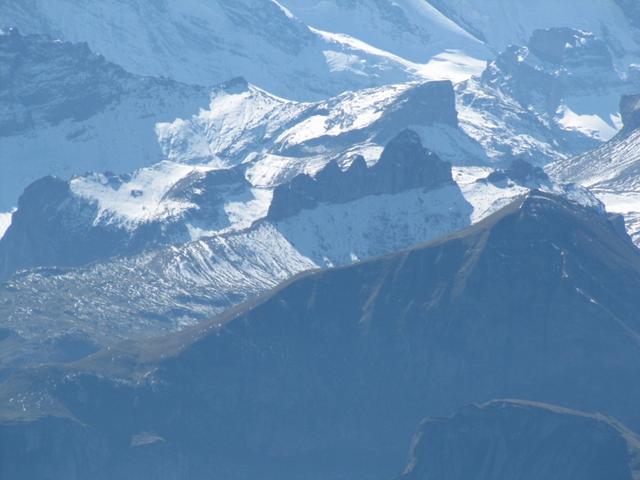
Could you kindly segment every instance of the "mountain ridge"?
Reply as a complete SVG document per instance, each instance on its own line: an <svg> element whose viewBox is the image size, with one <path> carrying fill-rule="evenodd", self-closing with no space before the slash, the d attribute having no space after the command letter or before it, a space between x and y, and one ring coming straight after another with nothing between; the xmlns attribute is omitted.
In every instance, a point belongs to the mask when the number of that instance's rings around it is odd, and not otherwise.
<svg viewBox="0 0 640 480"><path fill-rule="evenodd" d="M67 412L94 431L96 441L107 441L107 450L118 456L115 465L129 466L120 478L128 478L145 459L143 451L127 446L146 431L149 438L164 439L147 451L152 459L163 454L167 475L179 472L179 455L191 457L189 470L182 473L196 479L230 467L241 478L251 477L251 471L240 472L234 459L241 445L244 461L270 472L295 476L301 473L297 458L318 476L339 478L370 473L391 479L405 458L405 441L423 416L446 414L469 402L508 396L603 411L633 426L639 423L634 399L640 395L632 380L640 354L634 285L640 284L640 252L600 212L568 203L557 196L534 192L478 227L428 246L339 269L305 274L264 297L198 327L167 338L166 343L125 344L75 365L17 371L0 388L2 397L20 399L10 411L4 410L5 422L15 414L34 419L48 411ZM131 418L130 422L113 422L103 417L103 398L108 400L118 418ZM213 465L202 448L204 437L217 454ZM215 428L201 428L203 418L214 423ZM385 460L379 465L365 461L374 457ZM29 396L18 396L26 384Z"/></svg>

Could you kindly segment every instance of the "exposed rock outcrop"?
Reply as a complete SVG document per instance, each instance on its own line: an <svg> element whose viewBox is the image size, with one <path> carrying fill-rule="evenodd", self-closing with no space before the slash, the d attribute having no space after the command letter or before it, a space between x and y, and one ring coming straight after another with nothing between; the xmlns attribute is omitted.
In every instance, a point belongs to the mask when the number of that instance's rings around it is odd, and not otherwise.
<svg viewBox="0 0 640 480"><path fill-rule="evenodd" d="M502 185L506 182L511 181L521 185L533 188L537 188L545 183L549 183L549 178L542 168L534 166L525 160L517 159L512 162L508 168L504 169L497 169L481 181L491 182L495 185Z"/></svg>
<svg viewBox="0 0 640 480"><path fill-rule="evenodd" d="M621 425L601 415L590 415L554 406L523 401L497 400L481 406L466 406L452 417L426 419L415 436L409 465L399 480L512 480L634 480L640 472L640 439Z"/></svg>
<svg viewBox="0 0 640 480"><path fill-rule="evenodd" d="M430 189L453 182L450 163L441 160L433 153L424 148L418 135L410 130L404 130L389 142L376 164L368 167L363 157L358 156L353 159L351 165L343 172L335 162L331 162L313 177L303 174L296 176L289 182L276 187L268 216L271 220L278 220L292 215L304 209L310 209L322 203L343 203L369 195L393 194L416 188Z"/></svg>

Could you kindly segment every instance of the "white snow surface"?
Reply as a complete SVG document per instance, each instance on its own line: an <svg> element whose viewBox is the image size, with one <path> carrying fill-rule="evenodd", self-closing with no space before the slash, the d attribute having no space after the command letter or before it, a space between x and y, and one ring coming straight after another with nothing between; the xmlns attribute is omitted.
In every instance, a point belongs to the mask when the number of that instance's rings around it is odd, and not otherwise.
<svg viewBox="0 0 640 480"><path fill-rule="evenodd" d="M620 96L633 90L634 86L621 80L613 85L582 85L583 90L578 95L568 92L561 98L556 112L547 112L535 106L522 104L513 96L499 88L484 84L477 76L456 85L456 96L458 115L461 128L472 138L481 144L489 158L495 159L504 155L534 159L543 165L549 162L568 158L587 149L613 138L622 127L618 110Z"/></svg>
<svg viewBox="0 0 640 480"><path fill-rule="evenodd" d="M415 63L426 63L435 56L449 50L458 50L473 54L478 58L486 58L490 51L483 43L471 35L424 0L357 0L349 2L338 0L284 0L283 2L295 15L310 26L326 31L349 35L380 49L404 58Z"/></svg>
<svg viewBox="0 0 640 480"><path fill-rule="evenodd" d="M619 135L596 149L574 158L552 164L547 169L554 177L566 181L572 181L596 190L640 191L640 130L635 130L626 135Z"/></svg>
<svg viewBox="0 0 640 480"><path fill-rule="evenodd" d="M160 108L150 102L127 98L123 103L114 105L82 122L67 120L55 126L43 126L20 135L0 136L0 164L2 171L0 178L0 208L10 208L15 206L19 196L27 185L39 178L50 175L66 178L92 171L108 171L123 173L160 161L163 155L154 130L156 121L172 119L180 112L197 111L197 99L189 100L166 98Z"/></svg>
<svg viewBox="0 0 640 480"><path fill-rule="evenodd" d="M458 50L470 60L463 62L463 73L474 61L486 59L486 51L481 44L434 10L421 16L438 28L432 37L424 37L421 32L408 33L403 22L390 21L374 9L373 14L389 29L375 34L377 40L389 35L403 48L397 51L408 53L419 48L415 38L419 37L430 47L417 63L383 49L388 45L374 46L367 44L365 31L353 32L364 34L364 41L344 33L334 35L311 29L274 0L182 0L178 2L148 2L137 0L109 0L88 3L82 0L36 0L26 3L21 0L5 0L0 5L0 25L14 25L24 33L44 33L72 42L87 42L93 50L134 73L156 76L165 76L187 83L211 86L239 75L282 97L307 100L324 98L348 90L424 78L416 64L427 64L432 57L452 48ZM414 12L426 10L405 1L414 26L422 24ZM362 26L371 33L377 32L376 24L363 19ZM441 76L452 70L455 77L460 75L453 62L446 65Z"/></svg>
<svg viewBox="0 0 640 480"><path fill-rule="evenodd" d="M200 207L185 200L178 200L164 197L170 189L191 174L210 172L217 169L210 165L192 165L167 161L162 161L152 166L136 170L130 177L114 184L113 179L104 174L91 174L70 179L70 189L73 194L98 206L98 212L93 221L94 225L103 224L113 224L131 230L145 223L162 221L178 217L189 209ZM192 240L207 236L248 228L253 222L266 216L272 197L272 189L253 188L248 192L226 195L222 208L229 223L218 229L214 223L206 227L187 224Z"/></svg>
<svg viewBox="0 0 640 480"><path fill-rule="evenodd" d="M605 205L608 211L620 214L624 216L628 231L636 243L640 246L640 130L635 130L626 134L620 134L598 148L581 156L554 163L548 166L547 170L552 177L559 181L571 181L588 187Z"/></svg>
<svg viewBox="0 0 640 480"><path fill-rule="evenodd" d="M614 137L622 129L622 124L619 112L619 105L621 94L626 93L623 89L603 88L599 91L593 91L586 95L576 96L567 96L558 111L559 123L565 130L577 130L589 137L605 142ZM635 87L630 85L626 88L630 90Z"/></svg>
<svg viewBox="0 0 640 480"><path fill-rule="evenodd" d="M12 212L3 212L5 213L0 213L0 239L3 239L2 238L9 227L10 227L12 219Z"/></svg>
<svg viewBox="0 0 640 480"><path fill-rule="evenodd" d="M214 90L208 107L189 118L156 124L155 131L167 162L134 175L131 183L117 192L100 186L100 177L91 176L74 180L74 192L99 202L105 217L119 218L125 224L135 220L143 221L178 212L187 205L159 204L158 200L171 185L195 168L214 169L246 165L246 177L260 195L254 197L251 204L236 203L236 211L267 212L270 195L264 192L300 173L314 174L330 161L337 161L346 167L354 154L362 154L369 165L376 162L384 146L376 136L379 132L376 126L394 107L401 96L419 87L419 83L397 84L345 93L321 102L296 102L275 96L253 85L237 80ZM550 158L564 157L557 151L548 130L540 130L540 120L503 93L481 89L474 80L459 86L458 97L472 95L474 99L471 103L458 102L460 128L440 123L428 125L402 125L417 131L426 147L457 166L489 164L486 153L496 158L508 151L513 155L541 152ZM144 188L136 184L143 176L152 185L162 185L158 192L134 197L128 194L131 190L151 190L151 186ZM491 112L482 108L487 102L499 108Z"/></svg>
<svg viewBox="0 0 640 480"><path fill-rule="evenodd" d="M499 52L512 44L525 45L533 30L556 27L569 27L591 32L608 42L614 51L618 52L621 57L637 55L639 43L629 19L615 0L535 0L427 0L431 4L438 7L459 25L477 36Z"/></svg>
<svg viewBox="0 0 640 480"><path fill-rule="evenodd" d="M193 167L188 165L165 161L134 172L130 180L121 184L115 188L109 184L109 179L103 174L92 174L71 179L70 184L71 191L76 195L96 203L99 207L99 212L95 220L95 224L113 218L115 213L125 224L132 224L143 223L176 215L193 205L172 200L162 200L164 196L170 188L193 171L208 171L207 167Z"/></svg>
<svg viewBox="0 0 640 480"><path fill-rule="evenodd" d="M303 103L284 100L252 85L236 91L223 91L212 96L209 108L188 119L178 119L171 123L160 123L155 128L165 156L174 161L185 163L197 163L204 162L225 168L242 163L250 164L248 177L255 185L266 186L275 185L300 172L312 173L330 160L343 158L356 153L362 154L369 161L376 160L383 145L373 138L378 132L375 128L375 123L384 117L401 96L413 88L419 87L420 83L405 83L348 92L321 102ZM455 163L476 162L486 157L479 145L453 126L436 123L424 126L408 124L401 127L414 129L420 134L425 145L443 158ZM434 112L424 111L425 117Z"/></svg>

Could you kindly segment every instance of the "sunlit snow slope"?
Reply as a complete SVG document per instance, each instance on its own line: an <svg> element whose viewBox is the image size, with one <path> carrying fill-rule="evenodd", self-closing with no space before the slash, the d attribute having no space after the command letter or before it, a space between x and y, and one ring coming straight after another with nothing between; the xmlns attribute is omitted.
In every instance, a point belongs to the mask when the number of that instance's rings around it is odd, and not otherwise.
<svg viewBox="0 0 640 480"><path fill-rule="evenodd" d="M549 165L548 170L553 177L562 181L571 181L584 185L594 192L604 203L609 211L618 213L624 216L627 228L636 243L640 245L640 129L636 128L623 131L608 142L597 148L582 155Z"/></svg>
<svg viewBox="0 0 640 480"><path fill-rule="evenodd" d="M125 173L161 160L162 153L154 131L157 122L171 121L178 116L193 114L209 102L209 89L179 83L172 80L133 75L91 51L86 45L57 41L41 35L25 35L14 29L0 30L0 213L16 206L18 197L29 183L48 174L65 178L95 170Z"/></svg>
<svg viewBox="0 0 640 480"><path fill-rule="evenodd" d="M243 76L252 82L280 96L299 99L318 99L347 90L419 78L442 78L441 69L430 67L422 72L422 66L398 55L384 50L387 45L371 46L363 39L311 29L274 0L185 0L170 2L150 2L139 0L109 0L101 2L87 2L80 0L37 0L27 3L20 0L5 0L0 6L0 25L14 25L26 33L45 33L64 40L88 43L93 50L134 73L157 76L168 76L175 80L202 85L212 85L236 76ZM477 71L483 50L481 44L439 16L438 21L454 45L471 48L461 56L445 62L449 71L458 76ZM432 55L443 50L440 40L420 58L420 64L426 64ZM409 48L421 34L402 37L400 44ZM396 33L403 32L403 25L392 22L388 26Z"/></svg>
<svg viewBox="0 0 640 480"><path fill-rule="evenodd" d="M429 4L437 8L463 28L485 42L496 50L502 50L512 44L524 44L536 29L559 27L574 28L591 32L604 39L621 60L630 55L637 58L639 42L634 30L638 23L637 12L630 8L625 0L538 0L534 1L524 0L427 0Z"/></svg>
<svg viewBox="0 0 640 480"><path fill-rule="evenodd" d="M481 41L471 35L424 0L358 0L346 2L341 0L323 0L319 1L299 0L281 0L298 18L312 27L331 32L346 34L359 39L373 46L397 55L416 63L427 63L434 57L445 52L460 52L476 58L487 58L490 50Z"/></svg>

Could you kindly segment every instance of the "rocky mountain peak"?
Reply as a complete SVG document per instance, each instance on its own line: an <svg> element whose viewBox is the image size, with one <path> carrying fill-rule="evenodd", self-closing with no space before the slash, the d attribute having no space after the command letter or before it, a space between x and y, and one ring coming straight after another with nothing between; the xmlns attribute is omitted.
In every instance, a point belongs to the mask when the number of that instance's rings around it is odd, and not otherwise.
<svg viewBox="0 0 640 480"><path fill-rule="evenodd" d="M622 95L620 102L620 109L621 119L624 127L624 131L628 133L640 127L640 93L635 95Z"/></svg>
<svg viewBox="0 0 640 480"><path fill-rule="evenodd" d="M605 42L598 38L592 33L572 28L558 28L538 29L533 32L528 44L530 51L540 59L555 65L569 67L580 67L613 68L612 56Z"/></svg>
<svg viewBox="0 0 640 480"><path fill-rule="evenodd" d="M44 35L23 35L15 28L10 28L0 38L0 82L3 86L0 95L0 136L10 135L25 129L32 129L38 126L56 124L66 119L84 120L102 109L108 104L116 100L125 91L125 82L131 80L131 76L122 69L90 51L86 43L72 43L56 40Z"/></svg>
<svg viewBox="0 0 640 480"><path fill-rule="evenodd" d="M479 181L487 181L497 185L501 185L509 181L522 185L537 188L546 183L549 183L549 178L542 168L534 166L525 160L521 159L514 159L506 169L497 169L490 174L487 178Z"/></svg>
<svg viewBox="0 0 640 480"><path fill-rule="evenodd" d="M377 162L368 168L363 156L356 156L347 169L343 171L336 162L330 162L313 177L306 174L297 175L290 181L275 188L272 202L267 216L275 221L294 214L303 209L312 208L322 203L344 203L368 195L394 194L415 188L431 189L452 182L451 165L443 161L424 147L417 133L408 129L400 132L388 143Z"/></svg>

